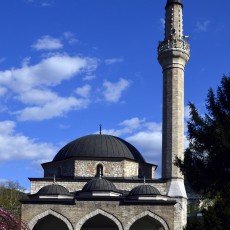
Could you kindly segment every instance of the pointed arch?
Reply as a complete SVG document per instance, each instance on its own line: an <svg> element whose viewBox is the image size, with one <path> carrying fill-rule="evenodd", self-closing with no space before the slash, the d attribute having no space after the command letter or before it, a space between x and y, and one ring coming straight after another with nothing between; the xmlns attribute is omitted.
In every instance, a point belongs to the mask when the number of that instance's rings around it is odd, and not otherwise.
<svg viewBox="0 0 230 230"><path fill-rule="evenodd" d="M43 218L49 215L52 215L61 220L66 224L69 230L74 230L72 225L70 221L64 216L50 209L36 216L28 223L29 229L31 229L32 230L38 221Z"/></svg>
<svg viewBox="0 0 230 230"><path fill-rule="evenodd" d="M159 216L149 211L145 211L136 216L132 218L131 218L126 227L125 230L129 230L134 223L138 220L146 216L149 216L154 219L161 223L162 227L163 226L162 230L169 230L169 228L165 220Z"/></svg>
<svg viewBox="0 0 230 230"><path fill-rule="evenodd" d="M84 223L91 218L99 214L100 214L112 220L117 226L119 230L123 230L123 228L119 220L111 214L107 212L100 209L98 209L88 214L79 220L80 221L76 224L75 229L76 230L80 230Z"/></svg>

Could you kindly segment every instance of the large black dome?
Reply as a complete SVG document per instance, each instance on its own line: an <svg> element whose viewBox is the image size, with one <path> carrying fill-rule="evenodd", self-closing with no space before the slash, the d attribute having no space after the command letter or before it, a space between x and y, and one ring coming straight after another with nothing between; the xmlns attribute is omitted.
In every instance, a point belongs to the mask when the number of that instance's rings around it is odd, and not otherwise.
<svg viewBox="0 0 230 230"><path fill-rule="evenodd" d="M53 162L62 160L74 157L77 158L89 159L100 158L113 158L128 159L135 160L141 162L146 162L140 153L134 146L122 139L114 136L108 135L94 135L90 135L84 136L73 141L64 146L56 155L53 160Z"/></svg>

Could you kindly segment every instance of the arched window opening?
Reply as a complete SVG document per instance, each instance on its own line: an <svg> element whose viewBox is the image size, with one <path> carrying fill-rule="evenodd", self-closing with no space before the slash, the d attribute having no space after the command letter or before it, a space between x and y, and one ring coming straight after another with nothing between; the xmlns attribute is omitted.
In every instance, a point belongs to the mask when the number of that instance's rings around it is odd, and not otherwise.
<svg viewBox="0 0 230 230"><path fill-rule="evenodd" d="M115 222L109 218L101 214L99 214L95 216L86 221L83 225L81 229L82 230L90 230L97 229L114 230L119 230L119 229Z"/></svg>
<svg viewBox="0 0 230 230"><path fill-rule="evenodd" d="M164 228L161 223L156 220L153 218L149 216L146 216L134 222L130 228L130 230L151 230L149 229L154 230L164 230Z"/></svg>
<svg viewBox="0 0 230 230"><path fill-rule="evenodd" d="M96 176L100 177L103 176L103 165L102 164L98 164L96 170Z"/></svg>
<svg viewBox="0 0 230 230"><path fill-rule="evenodd" d="M51 215L48 215L39 220L38 221L34 227L33 226L33 230L49 230L53 229L62 230L69 230L68 225L67 227L66 223L54 216L50 214Z"/></svg>

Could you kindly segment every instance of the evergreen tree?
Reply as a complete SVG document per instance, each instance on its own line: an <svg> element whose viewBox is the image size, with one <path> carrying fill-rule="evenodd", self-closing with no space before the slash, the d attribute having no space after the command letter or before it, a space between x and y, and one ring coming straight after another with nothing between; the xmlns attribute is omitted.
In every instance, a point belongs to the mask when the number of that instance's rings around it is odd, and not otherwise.
<svg viewBox="0 0 230 230"><path fill-rule="evenodd" d="M189 145L185 152L184 160L176 158L176 164L185 176L193 190L201 195L203 199L207 201L208 205L203 210L204 229L230 229L230 146L230 76L224 76L221 81L220 85L217 89L216 94L211 88L208 92L206 103L207 112L203 115L199 113L196 107L193 103L189 103L190 109L190 118L188 122L188 135Z"/></svg>

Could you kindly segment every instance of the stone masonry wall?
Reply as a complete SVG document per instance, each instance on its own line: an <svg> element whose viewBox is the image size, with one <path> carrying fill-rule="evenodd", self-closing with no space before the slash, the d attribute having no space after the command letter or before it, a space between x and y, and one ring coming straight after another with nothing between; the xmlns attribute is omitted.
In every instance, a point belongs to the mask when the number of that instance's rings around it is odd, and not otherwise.
<svg viewBox="0 0 230 230"><path fill-rule="evenodd" d="M137 162L124 160L122 161L107 161L87 160L76 160L75 163L75 169L74 176L76 177L80 176L81 177L93 177L96 175L97 169L97 165L101 164L103 167L103 176L108 177L131 177L138 176L138 164Z"/></svg>
<svg viewBox="0 0 230 230"><path fill-rule="evenodd" d="M129 160L116 161L88 160L77 160L70 159L62 161L46 164L43 165L44 171L44 177L54 177L54 174L57 178L60 177L94 177L97 172L97 165L101 164L103 167L103 176L108 177L133 177L144 176L147 178L153 178L154 176L155 167L149 164L141 163ZM140 167L141 171L138 171Z"/></svg>
<svg viewBox="0 0 230 230"><path fill-rule="evenodd" d="M122 177L123 171L123 163L122 161L118 162L100 161L94 160L76 160L75 163L75 171L74 175L77 177L93 177L96 175L97 171L97 165L101 164L103 167L103 174L104 176L115 177Z"/></svg>
<svg viewBox="0 0 230 230"><path fill-rule="evenodd" d="M138 175L139 173L139 163L126 160L124 160L123 163L123 177L136 177L140 175Z"/></svg>
<svg viewBox="0 0 230 230"><path fill-rule="evenodd" d="M56 183L61 185L65 187L71 192L73 192L81 190L86 183L86 180L85 182L81 181L56 181ZM126 190L130 191L133 188L139 185L143 184L143 182L113 182L117 189L122 190ZM48 181L31 181L31 194L37 193L39 189L40 189L45 186L48 185L52 184L53 182L46 180ZM162 195L166 195L166 190L167 188L166 183L161 183L152 182L148 183L145 183L151 185L158 189L159 191Z"/></svg>
<svg viewBox="0 0 230 230"><path fill-rule="evenodd" d="M44 217L44 213L52 212L55 216L65 218L72 229L79 230L82 225L88 219L100 213L105 216L109 216L113 219L115 223L119 224L120 228L118 229L126 230L130 229L131 225L138 219L142 216L149 215L154 217L161 222L166 225L167 229L174 229L174 209L173 205L160 206L158 205L149 205L145 204L139 205L120 205L119 201L76 201L76 205L66 205L44 204L35 205L25 204L22 205L22 221L26 223L33 227L40 218Z"/></svg>

